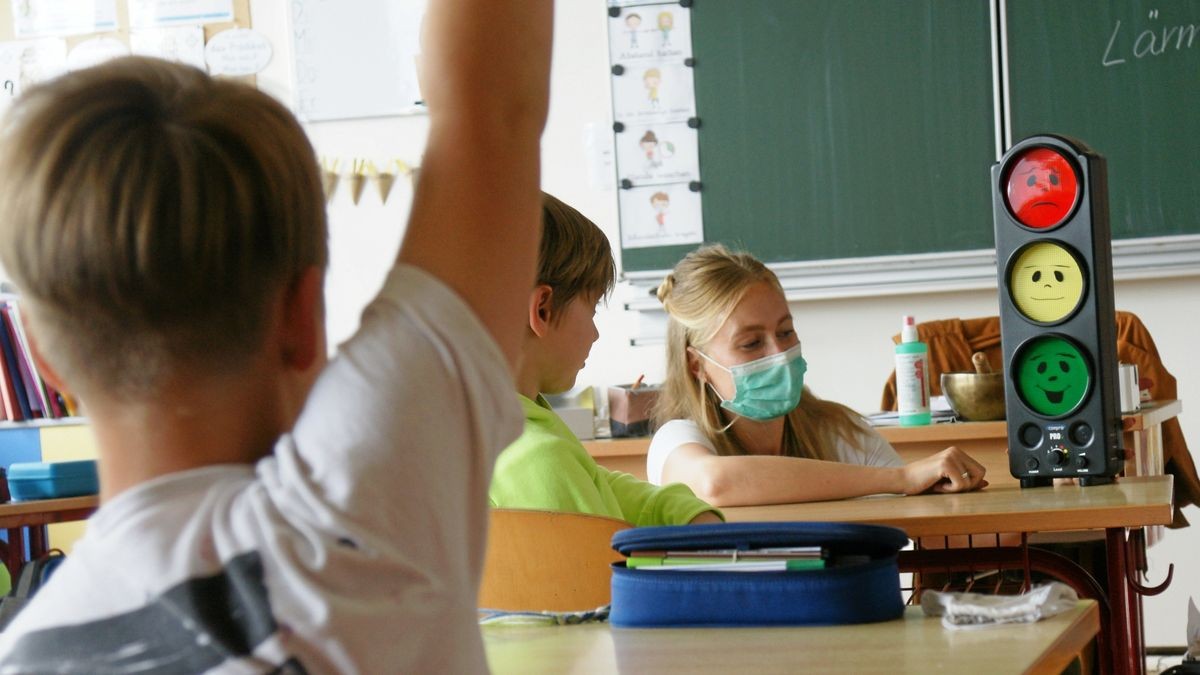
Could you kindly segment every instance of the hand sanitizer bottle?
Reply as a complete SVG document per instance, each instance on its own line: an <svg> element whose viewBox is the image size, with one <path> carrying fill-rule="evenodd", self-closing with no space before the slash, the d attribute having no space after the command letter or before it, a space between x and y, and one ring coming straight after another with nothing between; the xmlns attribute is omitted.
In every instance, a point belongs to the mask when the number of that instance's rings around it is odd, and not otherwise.
<svg viewBox="0 0 1200 675"><path fill-rule="evenodd" d="M901 343L895 346L896 379L899 420L900 426L913 426L926 425L931 424L928 352L926 344L918 340L918 335L913 316L902 316Z"/></svg>

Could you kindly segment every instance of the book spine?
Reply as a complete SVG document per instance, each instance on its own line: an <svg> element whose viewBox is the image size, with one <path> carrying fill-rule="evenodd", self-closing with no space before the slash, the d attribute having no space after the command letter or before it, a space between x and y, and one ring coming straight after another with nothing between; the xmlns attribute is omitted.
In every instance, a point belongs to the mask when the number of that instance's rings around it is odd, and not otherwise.
<svg viewBox="0 0 1200 675"><path fill-rule="evenodd" d="M33 419L33 415L21 376L19 364L10 335L9 324L6 313L0 311L0 350L5 361L8 380L12 387L12 392L19 415L16 419L23 420Z"/></svg>
<svg viewBox="0 0 1200 675"><path fill-rule="evenodd" d="M38 401L46 417L61 417L61 415L54 415L50 401L50 397L46 384L39 371L31 349L23 317L16 301L11 301L8 307L9 313L23 365L27 368L31 382L30 386L36 391Z"/></svg>

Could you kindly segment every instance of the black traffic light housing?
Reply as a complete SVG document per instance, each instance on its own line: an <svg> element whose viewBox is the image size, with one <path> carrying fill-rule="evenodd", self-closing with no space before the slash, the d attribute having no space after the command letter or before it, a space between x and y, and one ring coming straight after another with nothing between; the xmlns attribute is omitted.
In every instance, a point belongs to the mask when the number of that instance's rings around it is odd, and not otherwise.
<svg viewBox="0 0 1200 675"><path fill-rule="evenodd" d="M1123 469L1124 455L1119 402L1106 161L1077 140L1041 134L1023 140L1011 147L991 170L1010 469L1023 487L1049 486L1054 478L1074 477L1084 486L1109 483Z"/></svg>

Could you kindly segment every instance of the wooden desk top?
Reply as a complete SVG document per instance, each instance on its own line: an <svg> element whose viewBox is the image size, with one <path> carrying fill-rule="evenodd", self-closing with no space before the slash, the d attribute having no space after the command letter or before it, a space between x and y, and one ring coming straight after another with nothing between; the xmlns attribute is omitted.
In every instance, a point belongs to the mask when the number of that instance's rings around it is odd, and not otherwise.
<svg viewBox="0 0 1200 675"><path fill-rule="evenodd" d="M1007 435L1006 421L1001 420L985 422L954 422L912 427L888 426L873 427L892 444L903 443L940 442L949 445L966 440L982 440L1005 439ZM1145 402L1139 411L1123 416L1125 431L1137 431L1152 427L1179 415L1183 407L1179 400ZM645 455L649 445L650 437L588 440L582 443L592 457L603 457Z"/></svg>
<svg viewBox="0 0 1200 675"><path fill-rule="evenodd" d="M86 519L98 506L98 495L54 499L20 501L0 504L0 528L32 526Z"/></svg>
<svg viewBox="0 0 1200 675"><path fill-rule="evenodd" d="M1004 420L983 422L957 422L908 427L894 426L884 426L874 427L876 431L891 443L924 442L942 441L948 445L965 440L982 439L1003 439L1007 437L1007 426ZM1138 412L1122 415L1124 431L1137 431L1154 426L1179 415L1183 407L1179 400L1146 402Z"/></svg>
<svg viewBox="0 0 1200 675"><path fill-rule="evenodd" d="M885 524L903 529L910 537L964 534L1043 532L1165 525L1172 521L1172 475L1121 478L1114 484L1085 487L1063 486L1023 489L1016 485L994 485L980 491L966 493L907 496L884 495L834 501L762 506L728 507L722 509L728 521L822 521Z"/></svg>
<svg viewBox="0 0 1200 675"><path fill-rule="evenodd" d="M944 672L1013 673L1059 673L1099 631L1099 614L1095 600L1081 600L1076 608L1040 622L961 631L944 630L938 617L925 617L920 607L907 607L903 619L881 623L825 627L620 629L605 623L568 626L487 625L482 628L489 667L496 675L512 673L715 673L744 672L767 673L793 672L912 673Z"/></svg>

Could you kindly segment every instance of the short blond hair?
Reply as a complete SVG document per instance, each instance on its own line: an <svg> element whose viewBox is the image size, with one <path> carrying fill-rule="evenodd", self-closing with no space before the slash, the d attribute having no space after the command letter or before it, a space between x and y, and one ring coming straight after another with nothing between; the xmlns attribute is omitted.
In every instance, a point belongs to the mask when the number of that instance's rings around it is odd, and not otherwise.
<svg viewBox="0 0 1200 675"><path fill-rule="evenodd" d="M0 259L22 294L42 351L72 388L99 386L112 396L146 396L176 369L192 367L214 372L233 372L262 345L268 303L307 268L327 264L327 230L322 189L314 151L296 119L277 101L247 85L212 78L195 68L131 56L61 77L27 92L12 108L0 133Z"/></svg>
<svg viewBox="0 0 1200 675"><path fill-rule="evenodd" d="M774 272L749 253L732 251L719 244L701 246L684 257L658 287L657 294L668 316L667 341L667 374L653 414L657 427L675 419L692 420L713 443L719 455L747 455L722 417L721 401L713 389L696 378L689 367L688 348L704 350L751 287L760 282L770 283L783 295L783 288ZM821 399L805 387L799 404L786 416L782 452L784 456L837 460L835 442L838 437L854 445L865 435L864 421L858 413L838 403Z"/></svg>
<svg viewBox="0 0 1200 675"><path fill-rule="evenodd" d="M543 192L543 226L539 254L537 283L552 288L551 303L552 321L562 316L562 310L574 299L580 296L599 299L610 292L615 282L615 266L610 243L600 228L580 212L550 194Z"/></svg>

